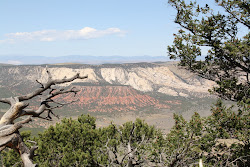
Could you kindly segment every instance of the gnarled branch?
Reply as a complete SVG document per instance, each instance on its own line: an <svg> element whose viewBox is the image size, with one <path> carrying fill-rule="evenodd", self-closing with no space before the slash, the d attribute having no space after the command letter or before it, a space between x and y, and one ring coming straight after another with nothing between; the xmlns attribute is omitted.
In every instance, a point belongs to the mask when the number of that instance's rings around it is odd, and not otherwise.
<svg viewBox="0 0 250 167"><path fill-rule="evenodd" d="M32 163L32 160L34 156L34 151L38 148L35 145L30 149L26 146L21 137L18 131L22 126L22 125L31 121L31 117L35 117L42 118L47 120L51 120L51 114L57 117L59 117L53 113L53 109L59 108L77 101L73 100L67 103L62 103L55 100L56 97L65 94L72 93L76 95L78 91L74 87L68 90L53 88L51 86L65 83L69 83L77 79L86 79L88 76L82 76L78 73L73 76L69 78L64 77L63 79L53 79L52 76L47 67L46 66L46 70L48 77L47 82L43 83L36 80L36 81L41 87L28 94L20 96L5 98L0 99L0 102L9 104L10 106L9 110L4 114L0 120L0 151L2 151L5 147L9 147L16 150L20 155L24 165L24 167L33 167L37 165ZM37 96L41 96L41 102L39 108L35 110L33 109L28 109L29 103L24 102L32 99ZM15 120L26 115L30 115L30 117L16 123L14 123ZM44 118L40 115L47 111L48 116Z"/></svg>

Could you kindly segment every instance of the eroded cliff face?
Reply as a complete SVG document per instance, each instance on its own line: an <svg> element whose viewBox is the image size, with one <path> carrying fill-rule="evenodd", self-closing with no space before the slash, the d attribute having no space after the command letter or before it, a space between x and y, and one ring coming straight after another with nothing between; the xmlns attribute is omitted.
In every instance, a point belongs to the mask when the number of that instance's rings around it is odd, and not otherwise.
<svg viewBox="0 0 250 167"><path fill-rule="evenodd" d="M84 80L77 80L70 84L73 85L62 85L65 86L77 86L80 91L78 96L79 100L76 104L80 107L88 110L94 112L98 111L102 112L125 111L135 111L152 106L159 109L165 109L169 108L168 102L156 98L157 93L169 96L184 97L194 97L198 98L210 96L207 90L213 86L213 82L200 78L190 73L183 69L179 69L175 64L164 64L143 63L139 64L107 65L93 66L89 65L53 66L49 66L49 70L54 78L64 78L65 76L70 77L78 72L82 75L88 75L88 79ZM0 91L10 92L17 95L21 94L28 93L40 85L35 81L43 82L46 78L45 66L2 66L0 69ZM72 98L70 95L63 99L66 100ZM156 96L151 96L152 94L156 94ZM4 96L2 92L0 96Z"/></svg>
<svg viewBox="0 0 250 167"><path fill-rule="evenodd" d="M118 83L124 85L129 85L135 89L146 92L154 91L166 94L172 96L181 96L186 97L191 96L208 95L207 91L213 84L212 82L200 78L191 74L184 70L177 69L176 70L174 65L171 66L163 66L143 68L140 67L127 69L117 68L102 68L101 73L104 80L111 84ZM178 70L182 71L182 73L178 72Z"/></svg>
<svg viewBox="0 0 250 167"><path fill-rule="evenodd" d="M76 86L77 89L80 90L76 97L72 94L67 95L56 100L69 101L74 98L79 99L78 101L73 104L79 106L78 110L93 112L119 112L138 111L147 110L151 108L158 109L168 109L170 108L169 104L172 102L165 100L159 100L144 93L134 89L129 86L83 86L85 87L80 86ZM73 107L74 110L74 106L70 106Z"/></svg>
<svg viewBox="0 0 250 167"><path fill-rule="evenodd" d="M55 77L61 78L65 76L70 76L77 72L83 75L88 75L90 79L83 81L74 81L79 83L83 82L103 84L104 83L112 85L123 85L130 86L135 89L144 92L158 92L166 94L172 96L180 96L184 97L195 96L197 97L202 96L208 96L208 89L212 87L215 84L211 81L206 80L194 75L183 69L179 69L176 65L158 65L146 67L122 67L118 65L115 67L104 67L95 68L73 69L64 67L58 68L50 68L50 70ZM43 75L44 71L43 71L41 76L45 75ZM41 77L40 80L44 79Z"/></svg>

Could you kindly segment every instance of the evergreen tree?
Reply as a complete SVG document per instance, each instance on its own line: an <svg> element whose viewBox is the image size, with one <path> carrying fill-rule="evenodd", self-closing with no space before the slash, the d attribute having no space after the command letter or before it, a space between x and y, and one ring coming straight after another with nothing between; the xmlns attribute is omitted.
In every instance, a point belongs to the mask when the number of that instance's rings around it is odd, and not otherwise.
<svg viewBox="0 0 250 167"><path fill-rule="evenodd" d="M168 0L169 4L173 6L177 11L175 22L182 27L175 36L174 43L172 46L168 46L168 52L171 59L179 59L179 65L197 74L202 77L216 82L218 84L210 91L224 99L238 102L237 107L226 107L219 99L211 110L213 114L206 118L201 118L197 113L193 116L190 122L185 121L181 116L174 116L176 123L166 138L166 151L164 152L165 162L169 166L191 166L198 163L199 160L203 160L204 164L210 166L247 166L250 162L249 150L250 126L249 118L250 110L250 88L249 75L250 71L249 38L250 34L249 30L250 24L249 5L249 1L223 0L215 0L215 3L224 10L216 13L213 10L208 4L202 6L195 1L173 0ZM201 56L201 51L204 47L208 50L204 60L197 60ZM238 34L238 29L246 26L246 32L241 38Z"/></svg>
<svg viewBox="0 0 250 167"><path fill-rule="evenodd" d="M233 107L227 107L219 100L212 109L212 115L204 118L200 117L198 113L195 113L192 117L190 121L186 121L183 117L175 114L174 116L175 124L167 135L160 147L156 147L156 157L160 158L163 165L172 167L183 166L190 166L198 164L199 160L203 161L205 165L210 166L247 166L250 162L250 125L250 120L249 118L250 114L249 109L245 104L240 107L237 107L237 113Z"/></svg>
<svg viewBox="0 0 250 167"><path fill-rule="evenodd" d="M207 4L202 6L195 1L173 0L168 0L169 4L173 6L177 10L177 14L175 18L175 22L182 27L177 34L174 34L174 43L172 46L168 46L168 52L171 59L179 59L180 61L179 65L207 79L215 81L218 85L211 90L222 98L240 102L242 100L249 103L250 93L250 83L249 79L250 67L250 34L249 30L250 26L249 1L241 0L215 0L216 4L221 7L220 12L214 12L212 8ZM196 59L203 55L201 55L201 49L205 47L209 49L205 56L205 60L200 61ZM241 37L238 32L243 26L247 29L244 35Z"/></svg>
<svg viewBox="0 0 250 167"><path fill-rule="evenodd" d="M22 133L22 136L26 145L31 147L33 143L27 142L31 139L36 142L37 148L34 160L39 166L44 167L84 166L93 166L97 167L108 166L150 166L153 164L160 164L160 162L155 160L158 155L157 151L152 151L153 147L152 144L157 143L158 139L159 138L163 139L162 133L153 126L150 126L142 120L138 119L134 122L127 122L120 126L115 125L111 123L108 127L96 129L95 118L88 115L80 115L77 120L73 120L72 118L64 119L59 123L54 126L50 126L48 129L41 133L36 137L30 137L30 132L26 132ZM6 167L14 165L22 167L22 162L18 155L13 149L2 151L3 163Z"/></svg>
<svg viewBox="0 0 250 167"><path fill-rule="evenodd" d="M96 153L97 148L101 147L101 143L99 139L99 132L97 128L96 130L95 118L88 115L79 116L77 120L73 120L72 118L62 120L61 123L57 123L55 126L51 126L37 137L36 140L38 144L37 155L35 159L39 166L43 166L46 167L51 166L55 167L71 166L98 166L99 163L106 160L105 154L101 156Z"/></svg>
<svg viewBox="0 0 250 167"><path fill-rule="evenodd" d="M157 138L162 137L162 133L153 126L150 126L146 123L140 119L136 119L135 123L131 122L127 122L120 126L119 127L113 124L107 127L102 129L103 143L103 147L101 152L106 155L109 155L109 159L108 166L126 166L130 167L139 166L151 166L158 163L153 159L157 156L154 156L155 152L152 149L152 144L157 142Z"/></svg>

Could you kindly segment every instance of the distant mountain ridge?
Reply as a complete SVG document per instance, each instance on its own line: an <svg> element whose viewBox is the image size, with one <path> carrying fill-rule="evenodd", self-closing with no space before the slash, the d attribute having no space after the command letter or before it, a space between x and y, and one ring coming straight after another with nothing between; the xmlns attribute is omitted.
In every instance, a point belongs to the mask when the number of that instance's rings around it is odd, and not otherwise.
<svg viewBox="0 0 250 167"><path fill-rule="evenodd" d="M78 72L82 75L88 75L88 79L75 81L69 85L63 85L66 86L76 86L83 92L79 98L82 99L82 105L85 104L85 109L96 112L98 111L97 107L100 107L99 111L105 112L101 104L105 104L106 108L106 112L111 112L115 110L125 111L132 110L136 111L149 106L158 106L158 109L165 108L169 108L168 103L163 97L164 96L188 98L201 98L210 96L207 90L212 87L214 83L194 75L183 69L177 67L176 63L170 62L164 63L140 63L118 64L90 65L75 64L61 65L50 65L48 66L53 78L57 79L71 76ZM10 94L19 95L28 93L39 86L35 81L44 82L47 78L45 67L45 65L22 65L20 66L0 66L0 91L1 89L0 96L4 94ZM75 103L81 108L81 104Z"/></svg>
<svg viewBox="0 0 250 167"><path fill-rule="evenodd" d="M169 57L161 56L127 56L88 56L74 55L55 57L35 56L16 56L0 55L0 63L8 64L21 65L27 65L32 64L36 65L47 64L54 64L69 63L90 64L114 64L129 63L148 62L158 62L167 61Z"/></svg>
<svg viewBox="0 0 250 167"><path fill-rule="evenodd" d="M0 65L0 96L1 98L27 94L41 86L35 80L44 83L47 79L46 66L47 66L54 79L70 77L77 73L84 75L88 75L88 79L82 80L77 80L70 84L64 84L67 88L74 87L80 90L76 97L72 94L59 97L55 100L65 103L70 102L73 98L80 100L65 107L61 110L56 111L63 117L68 116L72 117L87 113L96 115L100 120L101 124L106 121L111 121L111 117L115 117L114 119L119 122L130 118L127 114L133 115L131 118L144 117L142 119L150 120L158 127L165 129L174 125L171 122L173 112L182 112L187 115L197 112L206 114L210 113L210 105L213 99L207 90L212 87L214 83L199 77L191 73L184 69L180 69L175 62L161 62L156 63L136 63L114 64L90 65L92 64L72 64L68 63L56 65ZM44 121L34 121L34 127L45 127L51 124ZM40 104L40 99L36 98L30 104L30 108L35 108ZM0 116L7 110L8 106L0 103ZM105 119L102 117L106 115Z"/></svg>

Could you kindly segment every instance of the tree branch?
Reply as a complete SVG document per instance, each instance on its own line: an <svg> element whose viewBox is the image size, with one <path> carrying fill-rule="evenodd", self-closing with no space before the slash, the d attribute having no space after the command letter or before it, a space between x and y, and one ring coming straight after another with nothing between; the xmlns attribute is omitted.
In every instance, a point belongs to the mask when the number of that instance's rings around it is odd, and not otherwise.
<svg viewBox="0 0 250 167"><path fill-rule="evenodd" d="M56 79L54 80L53 81L52 76L48 69L46 67L46 69L48 76L48 80L45 84L39 83L43 86L37 89L33 92L26 95L16 97L20 100L18 101L23 101L31 99L36 96L41 94L43 92L51 88L52 85L55 85L65 83L71 82L77 79L85 79L89 76L80 76L80 74L78 73L75 75L69 78L60 79Z"/></svg>
<svg viewBox="0 0 250 167"><path fill-rule="evenodd" d="M37 80L41 87L30 93L26 95L0 99L0 102L10 104L10 109L1 117L0 124L0 151L4 149L5 147L9 147L14 149L20 154L24 167L34 167L37 165L32 163L32 159L35 155L34 156L34 152L37 148L37 146L34 146L30 149L26 146L21 137L18 131L22 126L22 125L31 121L31 117L35 117L42 118L40 115L46 111L49 113L45 119L50 120L52 119L50 115L51 114L57 117L59 117L53 113L53 109L59 108L77 101L73 100L67 103L61 103L54 100L54 98L60 95L71 93L74 93L75 96L78 91L74 87L68 90L61 89L59 90L50 87L53 85L56 85L64 83L68 83L73 81L77 79L86 79L88 76L82 76L78 73L70 78L56 79L52 79L52 75L46 67L47 76L48 74L48 79L46 83L42 83ZM29 103L24 103L23 101L29 100L37 96L42 96L41 101L39 108L36 110L31 109L27 109ZM16 123L13 122L18 118L27 115L32 115L25 119ZM44 96L43 93L46 91L48 94Z"/></svg>

